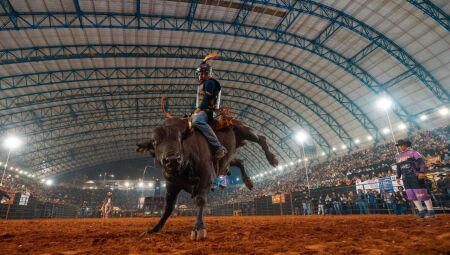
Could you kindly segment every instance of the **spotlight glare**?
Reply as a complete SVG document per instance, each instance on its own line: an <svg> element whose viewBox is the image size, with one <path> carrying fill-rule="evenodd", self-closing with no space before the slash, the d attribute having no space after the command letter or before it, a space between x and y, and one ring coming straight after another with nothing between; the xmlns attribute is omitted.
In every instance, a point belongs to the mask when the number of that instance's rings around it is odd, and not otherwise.
<svg viewBox="0 0 450 255"><path fill-rule="evenodd" d="M14 149L18 148L21 144L21 143L20 139L15 136L11 136L7 138L6 138L4 142L4 147L11 150Z"/></svg>
<svg viewBox="0 0 450 255"><path fill-rule="evenodd" d="M124 186L125 185L127 187L129 187L130 183L129 185L129 182L125 182Z"/></svg>
<svg viewBox="0 0 450 255"><path fill-rule="evenodd" d="M325 156L325 152L322 152L321 155L324 156Z"/></svg>
<svg viewBox="0 0 450 255"><path fill-rule="evenodd" d="M289 164L291 166L295 164L291 161Z"/></svg>
<svg viewBox="0 0 450 255"><path fill-rule="evenodd" d="M139 182L138 185L138 186L142 188L144 186L143 182Z"/></svg>
<svg viewBox="0 0 450 255"><path fill-rule="evenodd" d="M354 142L355 144L359 144L360 142L359 138L358 140L357 138Z"/></svg>
<svg viewBox="0 0 450 255"><path fill-rule="evenodd" d="M331 149L334 151L336 151L336 148L334 147Z"/></svg>
<svg viewBox="0 0 450 255"><path fill-rule="evenodd" d="M383 98L380 98L377 102L378 109L379 108L383 110L387 110L391 108L392 104L392 100L390 98L386 97L381 97Z"/></svg>
<svg viewBox="0 0 450 255"><path fill-rule="evenodd" d="M382 131L383 134L388 134L390 131L390 129L388 128L384 128Z"/></svg>
<svg viewBox="0 0 450 255"><path fill-rule="evenodd" d="M420 120L427 120L428 118L428 116L424 114L425 115L422 115L420 116Z"/></svg>
<svg viewBox="0 0 450 255"><path fill-rule="evenodd" d="M449 110L445 107L441 108L439 111L440 115L445 116L449 113Z"/></svg>
<svg viewBox="0 0 450 255"><path fill-rule="evenodd" d="M296 141L301 143L305 142L307 138L307 134L303 131L299 131L301 132L298 132L295 136Z"/></svg>
<svg viewBox="0 0 450 255"><path fill-rule="evenodd" d="M370 142L371 140L372 142L373 138L372 136L368 136L367 138Z"/></svg>
<svg viewBox="0 0 450 255"><path fill-rule="evenodd" d="M400 123L402 124L399 124L398 129L401 130L405 130L407 128L405 124L404 123Z"/></svg>
<svg viewBox="0 0 450 255"><path fill-rule="evenodd" d="M346 149L346 145L342 145L341 147L342 149Z"/></svg>
<svg viewBox="0 0 450 255"><path fill-rule="evenodd" d="M49 179L45 181L45 183L48 187L49 186L53 185L53 180Z"/></svg>

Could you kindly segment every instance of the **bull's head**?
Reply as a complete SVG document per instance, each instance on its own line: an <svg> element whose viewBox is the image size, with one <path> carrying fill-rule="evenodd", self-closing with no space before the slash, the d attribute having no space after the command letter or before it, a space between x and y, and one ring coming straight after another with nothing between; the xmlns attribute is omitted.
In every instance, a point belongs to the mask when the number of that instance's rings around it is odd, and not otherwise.
<svg viewBox="0 0 450 255"><path fill-rule="evenodd" d="M187 162L184 161L183 145L183 141L189 133L187 122L174 118L170 119L166 119L163 126L153 129L151 133L150 141L138 145L137 151L140 152L149 151L151 155L155 158L164 170L168 173L172 174L180 171L184 166L185 168Z"/></svg>

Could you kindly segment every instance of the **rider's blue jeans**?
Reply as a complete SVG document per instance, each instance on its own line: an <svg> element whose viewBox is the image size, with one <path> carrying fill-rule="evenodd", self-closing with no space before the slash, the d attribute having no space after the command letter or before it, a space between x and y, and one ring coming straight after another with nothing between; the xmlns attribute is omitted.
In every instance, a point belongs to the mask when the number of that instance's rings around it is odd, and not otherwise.
<svg viewBox="0 0 450 255"><path fill-rule="evenodd" d="M223 146L218 139L211 127L209 126L208 121L208 116L206 112L204 111L200 111L200 112L194 115L192 119L192 125L199 129L206 138L209 144L214 150L215 151L222 148Z"/></svg>

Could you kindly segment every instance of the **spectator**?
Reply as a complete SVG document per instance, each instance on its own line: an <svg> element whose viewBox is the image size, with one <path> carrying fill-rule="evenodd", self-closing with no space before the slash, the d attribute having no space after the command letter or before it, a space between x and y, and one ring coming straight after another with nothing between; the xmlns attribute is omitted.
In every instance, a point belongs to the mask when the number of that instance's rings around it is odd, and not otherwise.
<svg viewBox="0 0 450 255"><path fill-rule="evenodd" d="M325 214L324 209L324 202L322 196L320 196L318 200L318 215L322 215L320 214L324 215Z"/></svg>
<svg viewBox="0 0 450 255"><path fill-rule="evenodd" d="M359 209L359 213L362 214L367 214L366 200L366 196L361 189L358 189L357 197L357 201Z"/></svg>

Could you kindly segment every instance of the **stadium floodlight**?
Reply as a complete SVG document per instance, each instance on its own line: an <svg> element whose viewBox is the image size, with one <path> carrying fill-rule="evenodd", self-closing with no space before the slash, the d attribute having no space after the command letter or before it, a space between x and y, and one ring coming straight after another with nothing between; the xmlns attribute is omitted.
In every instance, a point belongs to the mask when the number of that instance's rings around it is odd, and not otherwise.
<svg viewBox="0 0 450 255"><path fill-rule="evenodd" d="M291 166L295 165L294 164L292 161L288 164Z"/></svg>
<svg viewBox="0 0 450 255"><path fill-rule="evenodd" d="M45 181L45 183L48 187L49 186L53 185L53 180L49 179Z"/></svg>
<svg viewBox="0 0 450 255"><path fill-rule="evenodd" d="M442 107L439 111L440 115L445 116L449 113L449 111L446 107Z"/></svg>
<svg viewBox="0 0 450 255"><path fill-rule="evenodd" d="M384 128L382 131L383 134L389 134L390 133L390 129L388 128Z"/></svg>
<svg viewBox="0 0 450 255"><path fill-rule="evenodd" d="M304 143L307 139L308 136L306 132L302 131L299 131L295 136L295 140L300 143Z"/></svg>
<svg viewBox="0 0 450 255"><path fill-rule="evenodd" d="M331 149L334 151L336 151L336 148L334 147Z"/></svg>
<svg viewBox="0 0 450 255"><path fill-rule="evenodd" d="M385 96L381 98L377 101L377 107L381 109L386 111L390 109L392 107L393 103L391 99L389 97Z"/></svg>
<svg viewBox="0 0 450 255"><path fill-rule="evenodd" d="M153 182L149 182L148 185L150 188L153 187Z"/></svg>
<svg viewBox="0 0 450 255"><path fill-rule="evenodd" d="M354 143L357 144L361 143L360 142L360 140L359 139L355 139Z"/></svg>
<svg viewBox="0 0 450 255"><path fill-rule="evenodd" d="M420 116L420 120L422 120L423 121L428 119L428 116L424 114Z"/></svg>
<svg viewBox="0 0 450 255"><path fill-rule="evenodd" d="M303 160L300 159L298 159L297 162L299 163Z"/></svg>
<svg viewBox="0 0 450 255"><path fill-rule="evenodd" d="M4 140L4 147L10 150L13 150L19 148L21 144L22 143L20 139L15 136L12 135L8 137Z"/></svg>
<svg viewBox="0 0 450 255"><path fill-rule="evenodd" d="M324 156L325 156L325 152L322 152L321 155Z"/></svg>
<svg viewBox="0 0 450 255"><path fill-rule="evenodd" d="M408 127L403 123L401 123L398 125L398 129L400 130L404 130Z"/></svg>
<svg viewBox="0 0 450 255"><path fill-rule="evenodd" d="M342 149L346 149L347 148L345 144L341 146Z"/></svg>
<svg viewBox="0 0 450 255"><path fill-rule="evenodd" d="M128 182L126 182L123 184L127 187L129 187L130 183Z"/></svg>
<svg viewBox="0 0 450 255"><path fill-rule="evenodd" d="M282 166L278 166L278 170L280 171L284 169L283 168Z"/></svg>
<svg viewBox="0 0 450 255"><path fill-rule="evenodd" d="M12 150L17 149L21 144L21 140L15 136L13 134L5 139L3 144L5 148L9 149L8 150L8 154L6 162L4 168L2 176L0 183L0 186L4 185L3 184L4 177L6 172L10 156Z"/></svg>
<svg viewBox="0 0 450 255"><path fill-rule="evenodd" d="M367 138L370 142L371 140L372 142L373 138L372 136L368 136Z"/></svg>
<svg viewBox="0 0 450 255"><path fill-rule="evenodd" d="M138 185L141 189L144 185L143 182L139 182Z"/></svg>

